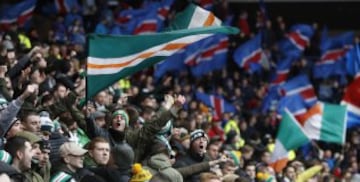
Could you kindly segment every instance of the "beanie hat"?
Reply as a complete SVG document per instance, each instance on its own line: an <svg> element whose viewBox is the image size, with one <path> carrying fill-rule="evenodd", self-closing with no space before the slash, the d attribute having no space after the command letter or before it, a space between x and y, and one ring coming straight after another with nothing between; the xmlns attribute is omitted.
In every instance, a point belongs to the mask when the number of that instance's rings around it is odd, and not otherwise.
<svg viewBox="0 0 360 182"><path fill-rule="evenodd" d="M117 111L113 112L113 115L112 113L113 118L120 115L125 119L126 126L129 126L129 117L127 113L123 110L115 110Z"/></svg>
<svg viewBox="0 0 360 182"><path fill-rule="evenodd" d="M232 150L234 151L229 151L228 153L229 157L233 160L235 165L238 166L240 165L240 161L241 153L242 152L238 151Z"/></svg>
<svg viewBox="0 0 360 182"><path fill-rule="evenodd" d="M202 129L198 129L190 133L190 141L191 143L195 140L202 137L206 138L207 141L209 141L208 137Z"/></svg>
<svg viewBox="0 0 360 182"><path fill-rule="evenodd" d="M130 145L125 142L122 142L122 143L115 145L112 150L112 156L114 157L114 161L115 163L121 171L126 171L131 169L131 165L133 164L135 155L133 150Z"/></svg>
<svg viewBox="0 0 360 182"><path fill-rule="evenodd" d="M0 161L4 162L8 164L10 164L12 160L12 158L10 154L8 152L4 150L0 150Z"/></svg>
<svg viewBox="0 0 360 182"><path fill-rule="evenodd" d="M30 141L31 144L33 144L41 141L41 138L38 136L30 132L26 131L23 131L19 132L15 135L18 136L22 137Z"/></svg>
<svg viewBox="0 0 360 182"><path fill-rule="evenodd" d="M48 112L47 111L43 111L39 113L40 117L41 131L50 133L53 132L54 132L54 124L50 118L50 116Z"/></svg>
<svg viewBox="0 0 360 182"><path fill-rule="evenodd" d="M5 137L7 133L16 122L16 121L20 120L16 117L14 118L9 122L4 122L0 123L0 128L2 128L4 129L3 132L2 134L0 129L0 136Z"/></svg>
<svg viewBox="0 0 360 182"><path fill-rule="evenodd" d="M132 176L130 181L133 182L144 182L149 181L152 177L152 175L149 170L144 169L140 163L135 163L132 168L132 170L133 176Z"/></svg>

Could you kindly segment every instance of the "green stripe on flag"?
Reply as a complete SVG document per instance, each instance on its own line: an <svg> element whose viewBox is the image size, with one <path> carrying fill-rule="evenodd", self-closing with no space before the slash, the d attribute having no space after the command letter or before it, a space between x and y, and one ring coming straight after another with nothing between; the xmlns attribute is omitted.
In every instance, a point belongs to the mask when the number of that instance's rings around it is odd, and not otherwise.
<svg viewBox="0 0 360 182"><path fill-rule="evenodd" d="M287 151L291 150L296 149L302 145L309 141L308 137L306 136L301 127L294 117L292 115L287 109L285 109L278 131L277 139L279 140Z"/></svg>
<svg viewBox="0 0 360 182"><path fill-rule="evenodd" d="M169 42L175 39L183 37L190 35L201 34L219 33L230 34L235 34L239 32L237 28L225 26L219 27L209 27L197 28L167 32L153 34L149 34L133 36L123 35L119 36L109 35L98 35L92 34L88 36L89 44L89 57L106 58L111 58L122 57L140 52L145 49Z"/></svg>
<svg viewBox="0 0 360 182"><path fill-rule="evenodd" d="M129 67L115 74L101 75L88 75L87 80L87 96L91 98L91 97L95 95L102 90L106 88L113 83L119 81L120 79L118 78L125 78L125 77L152 65L164 59L164 57L151 57L153 58L149 58L142 62L138 65L134 67Z"/></svg>
<svg viewBox="0 0 360 182"><path fill-rule="evenodd" d="M235 34L239 32L237 28L222 26L215 27L210 27L198 28L160 33L143 35L133 36L120 36L98 35L89 35L89 57L93 58L97 58L103 61L106 58L121 58L130 55L137 54L143 51L159 45L165 44L173 40L189 36L200 35L200 34L204 35L218 33L231 34ZM91 98L100 91L111 85L115 82L138 71L151 66L165 59L167 56L158 55L160 56L153 56L143 60L140 62L124 68L119 72L115 72L110 74L102 73L100 68L100 74L93 75L89 73L89 66L87 73L87 99ZM195 42L195 39L194 42L186 42L190 44Z"/></svg>
<svg viewBox="0 0 360 182"><path fill-rule="evenodd" d="M189 4L182 12L176 14L176 15L172 21L171 20L170 24L166 30L167 31L172 30L187 29L191 21L193 15L197 6L193 4Z"/></svg>
<svg viewBox="0 0 360 182"><path fill-rule="evenodd" d="M323 112L320 136L320 140L342 144L345 142L345 135L346 127L345 129L346 110L346 106L342 106L338 105L324 103L324 107Z"/></svg>

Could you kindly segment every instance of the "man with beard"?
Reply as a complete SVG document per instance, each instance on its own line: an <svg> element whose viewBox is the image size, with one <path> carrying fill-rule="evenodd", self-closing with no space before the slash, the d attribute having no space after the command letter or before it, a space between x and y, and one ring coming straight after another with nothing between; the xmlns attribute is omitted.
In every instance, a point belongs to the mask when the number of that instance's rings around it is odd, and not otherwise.
<svg viewBox="0 0 360 182"><path fill-rule="evenodd" d="M40 143L42 141L40 137L31 132L25 131L21 131L16 134L16 136L22 137L26 139L30 142L32 150L31 148L31 152L32 154L31 163L31 169L29 169L23 172L25 174L27 181L36 182L44 182L44 180L38 173L39 166L39 162L41 158L42 152L41 154Z"/></svg>
<svg viewBox="0 0 360 182"><path fill-rule="evenodd" d="M22 176L21 178L26 182L25 177L22 173L26 172L27 170L31 169L31 161L33 156L32 147L30 141L23 137L16 136L11 138L10 138L5 145L5 151L7 151L13 158L13 160L11 164L12 168L14 168L16 172L17 173L13 175L15 176Z"/></svg>

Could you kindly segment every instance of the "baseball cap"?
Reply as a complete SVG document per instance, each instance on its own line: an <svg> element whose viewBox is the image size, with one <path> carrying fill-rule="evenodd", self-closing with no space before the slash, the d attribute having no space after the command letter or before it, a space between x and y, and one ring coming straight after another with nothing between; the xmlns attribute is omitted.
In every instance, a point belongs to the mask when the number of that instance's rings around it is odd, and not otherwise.
<svg viewBox="0 0 360 182"><path fill-rule="evenodd" d="M74 142L67 142L63 144L60 147L59 151L61 156L64 157L68 155L81 156L83 156L86 152L87 154L87 150L84 149L78 145Z"/></svg>
<svg viewBox="0 0 360 182"><path fill-rule="evenodd" d="M37 143L41 141L41 138L33 133L28 131L21 131L17 133L16 132L16 136L19 136L24 138L30 141L31 144Z"/></svg>

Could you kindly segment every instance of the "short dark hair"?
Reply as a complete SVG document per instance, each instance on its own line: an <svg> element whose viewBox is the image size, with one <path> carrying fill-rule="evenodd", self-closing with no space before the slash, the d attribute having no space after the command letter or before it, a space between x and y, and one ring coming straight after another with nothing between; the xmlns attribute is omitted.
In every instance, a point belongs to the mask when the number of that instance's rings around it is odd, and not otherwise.
<svg viewBox="0 0 360 182"><path fill-rule="evenodd" d="M40 115L36 112L32 111L27 111L29 112L24 112L20 117L21 122L25 122L25 121L28 117L32 115L38 116Z"/></svg>
<svg viewBox="0 0 360 182"><path fill-rule="evenodd" d="M6 143L4 147L5 151L7 151L11 156L15 157L17 151L22 150L22 152L25 148L25 144L26 142L30 142L29 140L23 137L17 136L13 137L11 137Z"/></svg>
<svg viewBox="0 0 360 182"><path fill-rule="evenodd" d="M95 145L98 143L108 143L110 145L109 141L106 139L102 137L97 137L93 138L87 145L87 149L89 150L91 150L95 149Z"/></svg>

